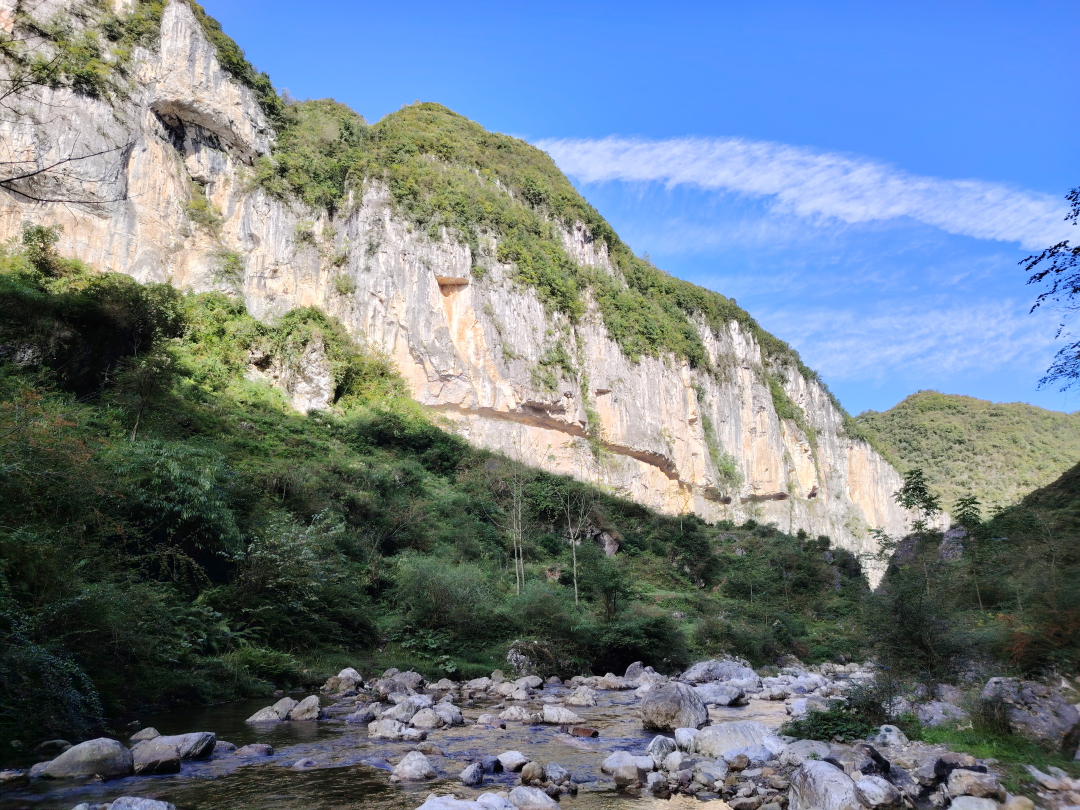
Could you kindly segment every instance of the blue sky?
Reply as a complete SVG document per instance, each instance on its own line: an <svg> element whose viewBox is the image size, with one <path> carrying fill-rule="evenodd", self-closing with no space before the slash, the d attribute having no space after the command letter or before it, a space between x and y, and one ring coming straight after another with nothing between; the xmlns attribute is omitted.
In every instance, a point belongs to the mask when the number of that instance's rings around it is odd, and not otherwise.
<svg viewBox="0 0 1080 810"><path fill-rule="evenodd" d="M632 247L674 274L730 295L817 368L850 411L887 408L915 390L926 388L1070 411L1080 409L1080 394L1036 389L1038 380L1060 342L1055 339L1060 312L1027 313L1036 294L1016 262L1058 238L1080 239L1080 231L1062 223L1065 193L1080 182L1080 96L1075 89L1080 3L1065 2L843 3L380 3L207 0L204 5L277 85L299 98L334 97L373 121L413 100L438 101L493 130L514 134L544 147Z"/></svg>

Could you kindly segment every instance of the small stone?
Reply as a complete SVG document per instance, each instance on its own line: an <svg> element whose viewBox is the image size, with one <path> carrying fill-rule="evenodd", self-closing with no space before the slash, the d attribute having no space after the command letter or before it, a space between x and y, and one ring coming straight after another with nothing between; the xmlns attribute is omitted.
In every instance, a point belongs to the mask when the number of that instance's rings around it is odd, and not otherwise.
<svg viewBox="0 0 1080 810"><path fill-rule="evenodd" d="M545 782L545 775L543 766L538 762L533 761L527 763L522 767L520 776L521 784L527 785Z"/></svg>
<svg viewBox="0 0 1080 810"><path fill-rule="evenodd" d="M544 706L543 713L543 722L548 724L565 725L579 724L584 722L583 718L566 708L549 704Z"/></svg>
<svg viewBox="0 0 1080 810"><path fill-rule="evenodd" d="M554 762L549 762L544 769L544 775L547 780L554 784L560 785L570 781L571 776L569 771Z"/></svg>
<svg viewBox="0 0 1080 810"><path fill-rule="evenodd" d="M678 728L674 730L674 736L677 747L681 750L688 753L692 751L694 740L699 731L697 728Z"/></svg>
<svg viewBox="0 0 1080 810"><path fill-rule="evenodd" d="M309 770L318 767L318 762L311 758L305 758L294 762L291 768L295 770Z"/></svg>
<svg viewBox="0 0 1080 810"><path fill-rule="evenodd" d="M247 719L245 722L251 724L263 724L278 723L283 720L273 708L268 706L261 709Z"/></svg>
<svg viewBox="0 0 1080 810"><path fill-rule="evenodd" d="M579 737L592 738L599 737L599 731L590 727L576 726L571 729L572 736Z"/></svg>
<svg viewBox="0 0 1080 810"><path fill-rule="evenodd" d="M492 756L482 758L481 763L485 773L499 773L503 772L503 766L498 757Z"/></svg>
<svg viewBox="0 0 1080 810"><path fill-rule="evenodd" d="M498 759L505 771L510 772L519 772L529 760L529 759L517 751L507 751L498 755Z"/></svg>
<svg viewBox="0 0 1080 810"><path fill-rule="evenodd" d="M390 782L419 781L434 778L435 771L425 755L416 750L405 755L391 772Z"/></svg>
<svg viewBox="0 0 1080 810"><path fill-rule="evenodd" d="M235 756L240 757L254 757L271 756L274 752L273 748L268 744L260 743L254 743L243 746L235 751Z"/></svg>
<svg viewBox="0 0 1080 810"><path fill-rule="evenodd" d="M937 777L941 779L947 778L952 771L957 769L974 770L980 770L985 773L985 766L979 766L974 757L965 753L948 752L940 757L934 765L934 772Z"/></svg>
<svg viewBox="0 0 1080 810"><path fill-rule="evenodd" d="M292 721L310 721L319 719L320 713L320 703L318 695L311 695L301 701L288 712L288 719Z"/></svg>
<svg viewBox="0 0 1080 810"><path fill-rule="evenodd" d="M123 796L112 800L109 806L118 810L177 810L172 803L141 797Z"/></svg>
<svg viewBox="0 0 1080 810"><path fill-rule="evenodd" d="M968 795L983 798L995 798L999 800L1004 800L1006 795L1004 790L999 784L997 777L993 774L961 769L955 769L949 775L947 784L950 793L954 796Z"/></svg>
<svg viewBox="0 0 1080 810"><path fill-rule="evenodd" d="M998 803L991 799L968 796L959 796L954 798L949 806L951 810L998 810Z"/></svg>
<svg viewBox="0 0 1080 810"><path fill-rule="evenodd" d="M557 810L558 804L542 790L533 787L519 786L512 789L509 793L509 800L516 810Z"/></svg>
<svg viewBox="0 0 1080 810"><path fill-rule="evenodd" d="M483 781L484 769L482 763L473 763L465 768L459 775L459 779L464 785L473 787L481 785Z"/></svg>

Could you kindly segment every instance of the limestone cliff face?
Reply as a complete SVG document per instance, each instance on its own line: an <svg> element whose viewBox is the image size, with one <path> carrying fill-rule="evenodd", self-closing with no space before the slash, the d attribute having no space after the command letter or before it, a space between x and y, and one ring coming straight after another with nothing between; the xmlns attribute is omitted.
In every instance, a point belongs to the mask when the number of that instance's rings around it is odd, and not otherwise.
<svg viewBox="0 0 1080 810"><path fill-rule="evenodd" d="M694 511L709 519L750 517L830 537L856 553L874 551L871 527L900 535L909 518L892 500L901 477L870 445L844 437L841 416L822 387L789 369L782 380L788 396L804 410L812 436L776 414L757 343L734 322L717 334L703 322L697 325L715 370L705 373L669 356L630 361L609 337L594 303L576 325L546 312L534 293L511 282L511 268L497 262L494 241L480 243L479 255L445 235L436 241L395 215L390 196L379 184L366 184L332 220L251 188L249 163L272 148L273 133L251 91L229 79L187 4L174 0L164 12L159 48L135 52L135 81L127 98L113 103L48 89L15 121L0 128L0 159L46 157L45 152L114 150L93 161L100 196L120 201L94 206L39 204L8 193L0 212L0 239L17 235L24 220L64 226L61 249L96 267L197 290L224 289L242 297L255 317L271 318L298 306L317 305L393 357L417 400L438 412L467 440L600 485L626 497L666 512ZM563 233L567 252L579 261L615 273L603 246L580 225ZM304 380L287 382L298 408L323 405L331 391L314 369ZM201 187L220 213L219 228L194 223L188 204ZM566 368L541 361L559 343L572 359ZM254 365L251 374L283 379ZM487 270L479 281L470 272L474 264ZM62 108L63 125L49 113Z"/></svg>

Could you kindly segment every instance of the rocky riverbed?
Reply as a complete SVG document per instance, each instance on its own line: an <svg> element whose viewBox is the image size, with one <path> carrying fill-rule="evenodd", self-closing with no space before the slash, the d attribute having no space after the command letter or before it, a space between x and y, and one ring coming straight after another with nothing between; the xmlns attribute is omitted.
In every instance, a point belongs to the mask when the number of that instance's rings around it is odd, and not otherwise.
<svg viewBox="0 0 1080 810"><path fill-rule="evenodd" d="M319 695L282 696L273 702L243 702L199 711L154 716L127 740L98 739L72 746L56 740L42 748L33 769L4 772L0 810L25 807L91 810L112 803L112 810L167 810L169 803L179 808L327 808L359 807L437 810L548 810L552 808L709 807L736 810L855 810L908 807L990 810L1034 808L1029 799L1007 795L995 773L995 763L906 739L899 730L885 725L865 741L846 746L781 736L781 724L875 679L873 665L789 666L765 678L738 660L700 662L672 681L636 663L625 674L544 681L537 676L506 677L500 672L470 682L426 682L416 673L391 670L366 682L356 670L346 669L327 682ZM1032 732L1074 747L1080 731L1080 713L1058 692L1043 685L994 679L985 688L1004 692ZM1080 781L1060 773L1037 773L1045 808L1080 806ZM918 704L933 722L963 722L955 697L945 689Z"/></svg>

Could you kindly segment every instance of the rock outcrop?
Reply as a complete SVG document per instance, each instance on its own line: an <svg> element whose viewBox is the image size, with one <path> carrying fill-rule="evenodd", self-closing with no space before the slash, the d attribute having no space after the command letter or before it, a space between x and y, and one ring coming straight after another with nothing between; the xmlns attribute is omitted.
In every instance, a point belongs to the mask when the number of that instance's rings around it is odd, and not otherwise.
<svg viewBox="0 0 1080 810"><path fill-rule="evenodd" d="M493 238L473 249L444 232L437 239L395 215L386 186L368 181L333 218L268 196L249 182L251 162L271 151L274 133L252 90L230 79L187 3L174 0L165 7L157 46L133 49L130 87L123 96L96 99L49 87L22 105L18 119L0 124L0 159L48 160L52 154L105 152L79 166L96 179L100 205L44 204L4 192L10 204L0 207L0 240L18 234L24 221L64 226L59 249L97 267L196 290L220 289L241 297L255 317L272 318L298 306L318 306L391 355L417 399L475 445L493 448L550 470L600 482L613 492L668 513L692 510L709 519L772 521L785 530L824 534L854 553L877 550L870 528L902 535L909 519L891 498L902 482L897 472L865 442L846 436L842 414L822 385L789 366L778 379L787 397L805 412L805 429L777 414L758 341L735 321L716 331L702 321L696 324L713 369L699 370L670 356L631 361L611 338L593 300L577 324L547 312L533 291L511 282L511 266L498 263ZM264 367L253 357L250 374L284 387L299 410L326 407L334 391L323 362L314 352L300 369ZM603 244L581 224L563 233L566 250L577 262L617 275ZM553 389L539 387L533 372L558 333L578 363L574 376L562 371ZM221 216L212 229L192 221L188 201L202 194ZM740 484L719 469L716 448L733 460ZM487 270L479 281L470 271L476 264ZM588 437L608 451L594 455Z"/></svg>

